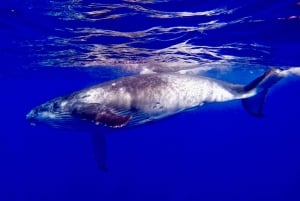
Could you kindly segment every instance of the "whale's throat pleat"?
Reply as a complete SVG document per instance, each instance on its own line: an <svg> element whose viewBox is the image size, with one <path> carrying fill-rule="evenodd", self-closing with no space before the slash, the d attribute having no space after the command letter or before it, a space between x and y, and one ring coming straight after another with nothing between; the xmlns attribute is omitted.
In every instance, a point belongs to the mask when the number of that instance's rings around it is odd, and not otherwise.
<svg viewBox="0 0 300 201"><path fill-rule="evenodd" d="M119 114L112 109L113 108L109 108L99 105L101 104L90 104L88 105L83 105L73 110L73 115L80 118L84 120L89 120L93 122L97 125L99 124L114 128L122 127L126 125L130 119L132 117L129 115L125 115Z"/></svg>

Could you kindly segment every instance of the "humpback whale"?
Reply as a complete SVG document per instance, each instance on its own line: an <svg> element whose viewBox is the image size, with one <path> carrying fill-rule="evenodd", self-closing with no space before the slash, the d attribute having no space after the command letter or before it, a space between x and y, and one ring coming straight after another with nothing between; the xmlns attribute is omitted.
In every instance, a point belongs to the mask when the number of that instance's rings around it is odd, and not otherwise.
<svg viewBox="0 0 300 201"><path fill-rule="evenodd" d="M263 105L268 89L276 83L282 78L290 74L288 70L270 69L260 76L245 86L226 82L207 77L171 73L149 74L144 74L125 77L96 85L70 94L53 99L31 110L26 116L27 120L32 124L44 124L56 127L62 127L67 124L72 124L80 122L85 122L99 127L114 128L119 128L133 126L142 124L170 116L183 111L194 109L209 103L230 101L240 99L244 107L248 113L254 116L259 117L263 116ZM103 170L105 166L103 160L105 154L101 153L101 157L98 161ZM95 141L101 141L100 145L94 145L105 147L105 143L103 138L98 136Z"/></svg>

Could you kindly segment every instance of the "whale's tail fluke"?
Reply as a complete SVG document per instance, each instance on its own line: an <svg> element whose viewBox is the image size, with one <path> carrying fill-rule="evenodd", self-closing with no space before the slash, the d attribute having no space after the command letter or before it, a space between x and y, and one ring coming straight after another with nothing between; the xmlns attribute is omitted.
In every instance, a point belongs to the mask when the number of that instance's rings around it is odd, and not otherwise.
<svg viewBox="0 0 300 201"><path fill-rule="evenodd" d="M284 77L286 77L286 70L272 69L270 69L262 75L254 80L243 88L244 93L249 95L247 97L242 99L242 103L246 111L250 114L254 116L259 117L263 116L263 108L266 95L270 87L271 87Z"/></svg>
<svg viewBox="0 0 300 201"><path fill-rule="evenodd" d="M242 98L242 103L244 107L247 112L254 116L259 117L263 116L263 107L266 95L270 87L271 87L283 78L290 76L300 76L300 68L298 67L291 67L293 68L283 69L284 70L278 69L271 69L266 72L262 75L254 80L243 88L242 90L244 95L247 95Z"/></svg>

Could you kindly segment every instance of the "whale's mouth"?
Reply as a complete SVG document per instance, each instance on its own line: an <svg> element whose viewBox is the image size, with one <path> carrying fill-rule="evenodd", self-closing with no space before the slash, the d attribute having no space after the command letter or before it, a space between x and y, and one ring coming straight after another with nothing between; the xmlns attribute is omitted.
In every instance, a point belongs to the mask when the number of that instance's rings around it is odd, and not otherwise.
<svg viewBox="0 0 300 201"><path fill-rule="evenodd" d="M34 114L36 113L32 110L26 115L26 119L30 124L31 126L35 126L38 124L34 121L36 121L35 116Z"/></svg>
<svg viewBox="0 0 300 201"><path fill-rule="evenodd" d="M37 109L33 109L27 114L26 115L26 119L31 126L48 126L56 128L64 128L73 127L74 125L74 119L69 113L65 112L66 113L60 112L62 113L57 112L57 113L45 110ZM76 123L78 124L80 122L75 122Z"/></svg>

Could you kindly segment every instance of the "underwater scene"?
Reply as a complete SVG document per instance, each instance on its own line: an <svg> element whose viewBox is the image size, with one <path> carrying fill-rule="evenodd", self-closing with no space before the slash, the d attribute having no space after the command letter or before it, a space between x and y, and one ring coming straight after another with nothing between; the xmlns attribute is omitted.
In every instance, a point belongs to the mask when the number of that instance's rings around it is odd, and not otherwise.
<svg viewBox="0 0 300 201"><path fill-rule="evenodd" d="M300 1L287 0L261 1L153 0L4 0L0 5L0 109L0 201L155 201L300 201L300 196L300 36Z"/></svg>

